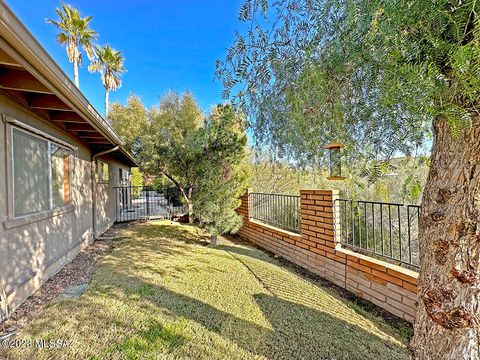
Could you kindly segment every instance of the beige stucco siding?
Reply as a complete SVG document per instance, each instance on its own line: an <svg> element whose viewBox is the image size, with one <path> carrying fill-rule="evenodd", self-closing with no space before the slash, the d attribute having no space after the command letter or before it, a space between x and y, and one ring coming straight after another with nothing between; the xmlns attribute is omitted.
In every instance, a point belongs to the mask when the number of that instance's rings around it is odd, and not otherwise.
<svg viewBox="0 0 480 360"><path fill-rule="evenodd" d="M48 218L38 219L34 218L27 223L17 224L9 213L9 205L13 176L10 162L11 152L8 146L8 125L0 120L0 299L0 321L5 315L5 311L1 311L8 303L11 310L16 308L44 282L74 258L79 251L93 240L92 173L91 151L82 143L4 96L0 95L0 112L76 147L71 164L71 205L63 208L55 214L48 214ZM109 183L100 185L96 192L98 209L97 214L97 234L101 234L113 223L115 215L113 187L118 181L118 168L121 166L128 170L129 168L106 156L104 160L108 162L111 174ZM2 284L8 296L8 302L2 297ZM22 185L15 182L15 186Z"/></svg>
<svg viewBox="0 0 480 360"><path fill-rule="evenodd" d="M102 183L97 181L96 204L96 212L95 216L96 222L96 236L100 235L113 225L116 215L116 203L114 186L120 186L120 182L119 169L121 168L128 171L128 167L107 155L99 158L101 160L109 164L109 179L108 183Z"/></svg>

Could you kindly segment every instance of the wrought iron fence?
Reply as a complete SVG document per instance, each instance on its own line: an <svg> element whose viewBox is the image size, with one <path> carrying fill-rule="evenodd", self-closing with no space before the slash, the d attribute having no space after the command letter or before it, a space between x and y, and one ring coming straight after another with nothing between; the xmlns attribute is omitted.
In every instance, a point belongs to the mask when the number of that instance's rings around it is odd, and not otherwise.
<svg viewBox="0 0 480 360"><path fill-rule="evenodd" d="M185 206L179 206L170 200L166 195L147 186L123 186L114 188L116 207L116 222L125 222L143 219L167 219L173 216L186 213Z"/></svg>
<svg viewBox="0 0 480 360"><path fill-rule="evenodd" d="M337 216L336 229L342 244L355 250L371 254L397 262L401 265L405 265L415 268L419 267L419 248L418 235L420 211L420 206L394 203L386 203L371 201L358 201L346 199L336 199L335 204Z"/></svg>
<svg viewBox="0 0 480 360"><path fill-rule="evenodd" d="M249 193L249 217L267 224L293 232L300 233L300 196L278 194L256 193Z"/></svg>

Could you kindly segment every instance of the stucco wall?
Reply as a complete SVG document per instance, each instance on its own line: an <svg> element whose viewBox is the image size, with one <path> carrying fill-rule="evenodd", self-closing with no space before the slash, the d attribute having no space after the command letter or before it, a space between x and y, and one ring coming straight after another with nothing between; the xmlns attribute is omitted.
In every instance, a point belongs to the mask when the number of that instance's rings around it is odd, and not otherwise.
<svg viewBox="0 0 480 360"><path fill-rule="evenodd" d="M8 159L12 156L7 143L7 130L9 126L0 120L0 315L0 319L5 316L5 308L8 303L10 310L15 309L43 283L74 258L83 247L93 240L92 177L91 151L83 144L71 136L52 125L20 105L0 95L0 114L4 114L68 143L78 148L73 157L71 177L71 205L64 208L58 213L41 220L35 219L25 224L16 224L9 215L8 204L13 178ZM113 221L115 203L107 193L113 186L118 178L118 167L122 165L116 162L110 168L112 173L109 182L96 192L100 195L98 229L101 234ZM7 293L7 302L2 294L3 290ZM113 159L104 159L110 163Z"/></svg>
<svg viewBox="0 0 480 360"><path fill-rule="evenodd" d="M104 183L97 181L96 185L97 189L95 196L96 208L96 212L95 216L96 222L96 236L100 235L113 225L116 215L116 201L114 187L120 186L120 182L119 169L121 168L128 171L128 167L107 155L99 157L99 159L109 164L109 179L108 183Z"/></svg>

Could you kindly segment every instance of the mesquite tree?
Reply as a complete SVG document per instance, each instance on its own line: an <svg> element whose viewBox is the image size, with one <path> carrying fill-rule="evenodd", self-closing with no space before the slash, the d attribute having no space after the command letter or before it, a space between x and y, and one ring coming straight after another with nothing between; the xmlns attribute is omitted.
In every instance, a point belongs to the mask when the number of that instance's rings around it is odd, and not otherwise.
<svg viewBox="0 0 480 360"><path fill-rule="evenodd" d="M193 222L193 204L192 200L193 192L198 183L203 162L202 143L198 135L203 123L204 116L193 95L187 92L181 95L169 91L162 98L158 107L150 109L148 124L140 138L138 155L140 159L141 169L150 175L165 176L179 189L188 208L189 222Z"/></svg>
<svg viewBox="0 0 480 360"><path fill-rule="evenodd" d="M480 91L480 3L474 0L345 0L293 0L289 1L245 0L238 18L249 25L245 34L238 34L224 61L218 61L216 75L224 82L224 95L243 108L248 115L258 143L266 144L283 156L298 163L314 165L322 162L324 145L333 139L347 144L348 155L353 161L362 158L382 160L429 145L429 135L433 135L430 171L423 195L420 229L420 252L421 264L419 282L418 309L411 349L413 358L441 359L480 358L478 323L480 313L479 268L480 233L480 113L478 108Z"/></svg>

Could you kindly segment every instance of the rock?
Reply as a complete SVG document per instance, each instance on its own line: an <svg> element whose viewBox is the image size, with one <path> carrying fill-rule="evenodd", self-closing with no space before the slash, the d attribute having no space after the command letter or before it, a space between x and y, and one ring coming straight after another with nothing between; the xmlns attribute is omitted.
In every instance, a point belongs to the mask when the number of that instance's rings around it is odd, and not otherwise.
<svg viewBox="0 0 480 360"><path fill-rule="evenodd" d="M88 285L87 283L76 286L70 287L66 289L56 297L59 300L63 300L73 298L78 298L86 289Z"/></svg>

